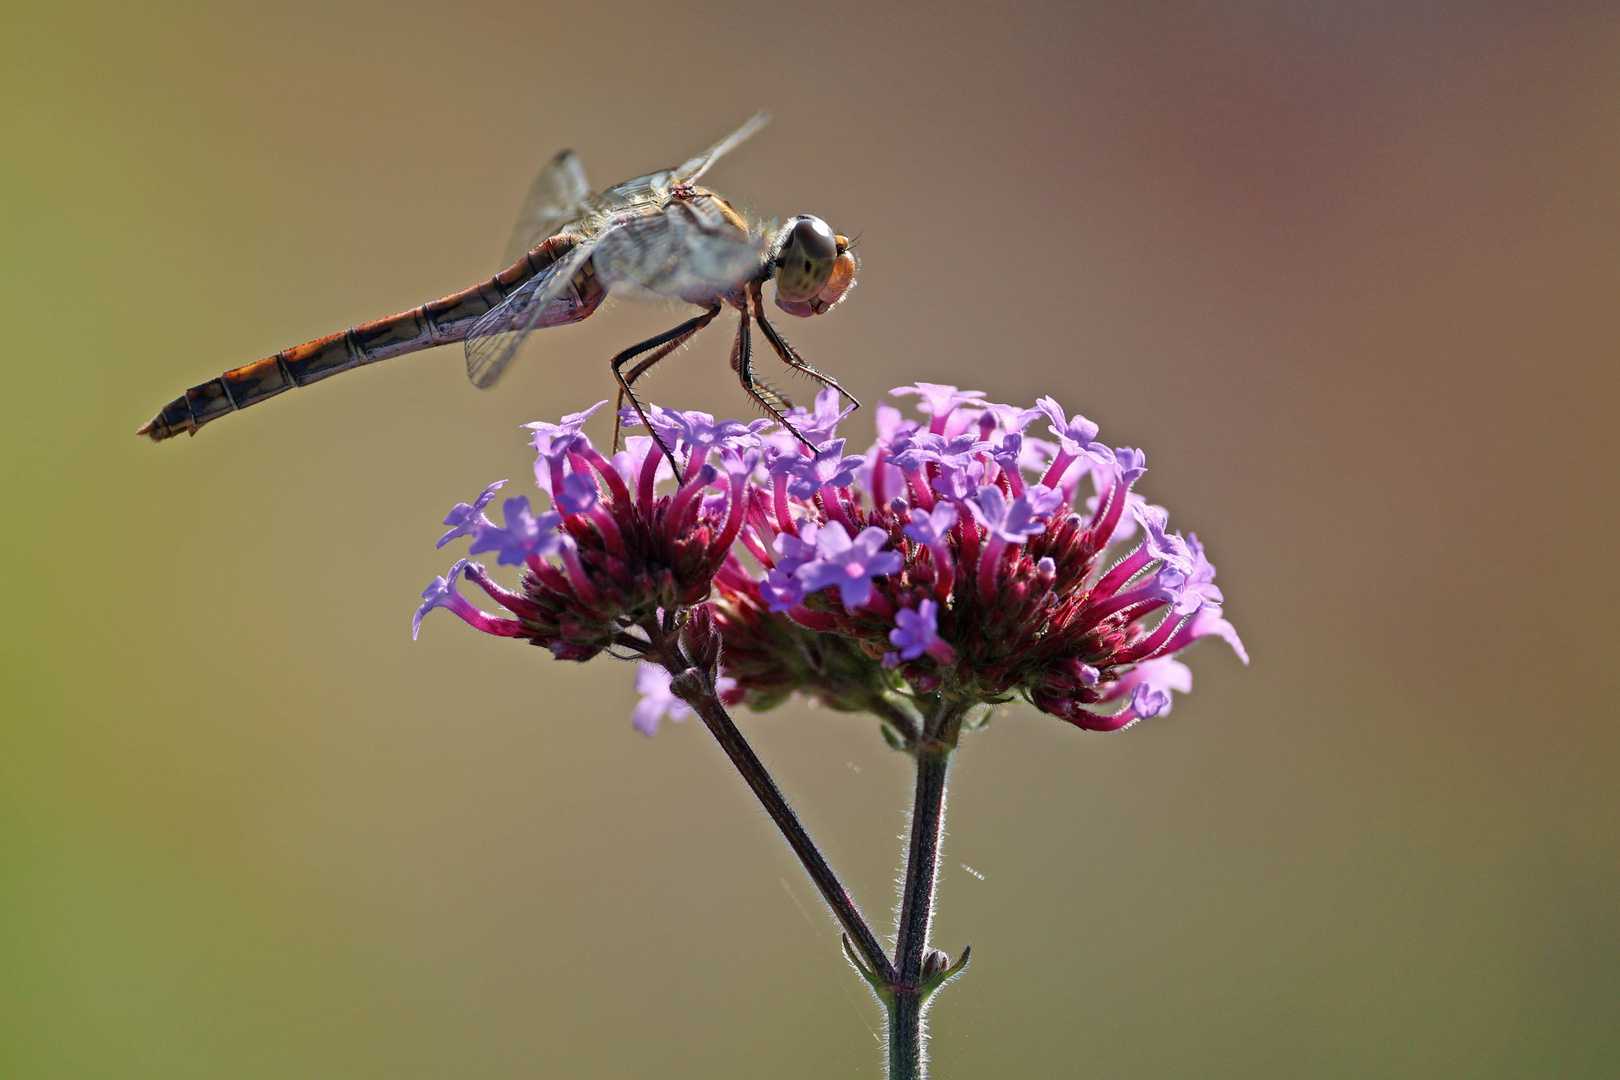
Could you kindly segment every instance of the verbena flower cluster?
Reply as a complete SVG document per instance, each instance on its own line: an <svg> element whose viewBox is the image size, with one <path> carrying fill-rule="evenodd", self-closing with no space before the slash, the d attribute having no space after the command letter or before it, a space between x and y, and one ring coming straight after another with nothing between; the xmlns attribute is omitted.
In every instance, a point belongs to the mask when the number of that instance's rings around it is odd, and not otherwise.
<svg viewBox="0 0 1620 1080"><path fill-rule="evenodd" d="M683 461L677 473L649 436L630 437L623 451L604 457L580 430L597 406L555 424L533 424L537 482L550 506L538 515L525 495L504 499L500 525L485 514L501 482L451 512L440 545L470 537L470 554L495 553L497 564L523 567L517 590L505 588L481 564L464 559L425 590L412 633L429 610L443 606L486 633L525 639L564 659L585 660L609 648L644 655L648 639L636 630L705 603L721 635L722 698L766 709L797 691L838 709L874 711L890 695L939 694L992 704L1018 697L1083 729L1109 731L1170 711L1171 691L1189 691L1192 673L1174 656L1202 636L1218 635L1248 662L1197 536L1168 531L1166 510L1149 504L1133 489L1146 471L1143 452L1101 444L1096 425L1045 397L1030 409L985 402L981 393L921 382L892 393L916 398L919 421L884 403L876 408L877 440L863 453L846 453L836 393L790 415L817 453L767 422L716 421L708 414L652 408L650 422ZM650 734L665 711L680 715L666 679L645 676L635 725ZM504 610L492 616L456 591L458 577L474 583Z"/></svg>

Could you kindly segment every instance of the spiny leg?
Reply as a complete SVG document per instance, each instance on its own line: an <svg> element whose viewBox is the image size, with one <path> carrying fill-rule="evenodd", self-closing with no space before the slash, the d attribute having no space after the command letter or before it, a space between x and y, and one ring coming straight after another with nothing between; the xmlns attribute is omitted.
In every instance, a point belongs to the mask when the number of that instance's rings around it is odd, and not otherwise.
<svg viewBox="0 0 1620 1080"><path fill-rule="evenodd" d="M614 449L618 448L620 423L618 413L627 397L659 448L679 475L679 467L673 454L651 423L631 384L660 360L664 358L713 320L723 308L717 303L704 313L674 328L620 352L613 357L610 363L620 388L615 417ZM638 363L627 376L620 371L624 364L650 350L656 350L653 355Z"/></svg>
<svg viewBox="0 0 1620 1080"><path fill-rule="evenodd" d="M826 386L834 389L856 406L860 408L861 402L847 391L834 379L811 366L779 333L766 317L763 307L761 287L756 283L750 291L750 297L760 329L773 349L785 364Z"/></svg>
<svg viewBox="0 0 1620 1080"><path fill-rule="evenodd" d="M809 449L813 456L819 449L812 443L788 420L782 407L786 403L775 390L755 377L752 370L750 315L744 308L740 314L739 328L733 352L733 365L745 393L774 418L790 433Z"/></svg>
<svg viewBox="0 0 1620 1080"><path fill-rule="evenodd" d="M623 381L627 386L632 385L639 376L670 354L692 336L689 334L664 345L655 350L652 355L641 361L633 368ZM613 443L614 452L618 452L622 424L620 414L624 404L626 390L621 386L615 406L615 429Z"/></svg>

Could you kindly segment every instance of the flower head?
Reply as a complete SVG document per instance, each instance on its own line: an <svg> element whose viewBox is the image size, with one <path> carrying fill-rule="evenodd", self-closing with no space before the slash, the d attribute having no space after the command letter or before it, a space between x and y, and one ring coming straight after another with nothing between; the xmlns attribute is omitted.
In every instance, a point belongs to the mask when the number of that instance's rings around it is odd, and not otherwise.
<svg viewBox="0 0 1620 1080"><path fill-rule="evenodd" d="M701 602L708 596L715 572L728 555L742 525L747 482L757 441L747 425L703 421L698 414L680 414L670 424L692 450L692 459L671 490L659 490L672 476L663 455L646 436L628 439L626 450L606 460L579 429L592 410L566 418L559 424L534 424L538 479L552 496L553 509L536 515L526 495L507 499L503 505L504 525L496 526L473 507L452 513L472 523L459 534L472 536L471 553L496 552L498 564L524 567L517 590L503 587L473 563L464 574L514 617L492 632L525 638L562 658L583 660L615 644L641 620ZM418 619L434 606L448 607L465 618L469 601L456 602L447 595L419 610ZM719 467L705 459L718 455Z"/></svg>
<svg viewBox="0 0 1620 1080"><path fill-rule="evenodd" d="M517 590L497 584L482 566L464 562L429 587L415 620L441 606L488 633L525 638L563 658L584 659L612 646L646 651L636 628L667 627L694 611L713 626L728 699L764 709L799 691L840 709L864 709L893 694L945 694L965 702L997 703L1016 695L1081 728L1112 731L1169 712L1172 693L1190 690L1191 674L1175 655L1204 636L1220 637L1247 661L1201 542L1169 529L1168 513L1133 490L1147 471L1141 450L1106 447L1096 424L1044 397L1033 409L1001 405L944 385L921 383L895 392L917 396L925 422L908 420L890 405L877 407L878 438L866 454L845 455L837 395L820 395L815 411L792 414L821 447L815 454L763 426L656 408L647 411L652 428L686 450L678 476L647 437L634 437L608 461L579 429L588 413L534 426L540 487L552 495L552 509L536 514L523 495L505 500L502 526L483 515L499 484L451 512L447 540L470 535L473 553L494 551L499 563L524 567ZM650 732L662 716L685 716L664 675L642 671L636 726ZM457 576L479 585L509 616L489 616L455 592ZM1044 416L1055 443L1031 437L1025 429Z"/></svg>
<svg viewBox="0 0 1620 1080"><path fill-rule="evenodd" d="M1169 692L1186 690L1167 659L1196 639L1214 634L1242 647L1216 606L1222 600L1201 545L1168 529L1167 515L1148 509L1132 489L1147 471L1139 450L1112 450L1098 440L1098 426L1044 398L1035 409L1017 409L933 383L901 389L921 398L928 425L919 428L879 406L879 437L851 484L836 488L759 490L753 496L742 544L762 566L756 574L734 559L717 578L717 613L726 641L726 665L747 701L765 706L781 699L785 685L833 702L902 687L992 703L1020 694L1043 710L1092 730L1110 730L1169 711ZM816 644L851 641L879 674L852 670L850 652L826 653L830 662L818 671L803 661ZM1021 430L1044 415L1057 444L1028 439ZM1114 547L1123 520L1145 535L1132 549ZM1089 510L1079 484L1089 476L1096 491Z"/></svg>

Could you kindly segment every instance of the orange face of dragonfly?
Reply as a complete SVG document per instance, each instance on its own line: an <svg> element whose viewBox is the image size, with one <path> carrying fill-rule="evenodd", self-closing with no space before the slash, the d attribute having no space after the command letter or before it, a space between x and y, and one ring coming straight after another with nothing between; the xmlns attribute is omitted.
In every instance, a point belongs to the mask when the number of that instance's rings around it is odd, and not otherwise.
<svg viewBox="0 0 1620 1080"><path fill-rule="evenodd" d="M623 182L597 194L591 193L576 154L564 150L549 163L532 184L507 251L508 269L483 282L429 304L294 347L190 389L139 431L157 441L197 429L219 416L351 368L456 341L465 341L468 378L483 389L495 383L532 330L580 321L594 312L609 292L688 302L705 310L681 325L616 354L610 362L621 393L645 419L633 382L731 306L740 313L732 363L748 396L797 435L785 414L791 403L753 373L751 324L756 324L772 350L786 365L849 396L834 380L807 364L766 318L761 289L772 281L778 308L800 317L823 314L837 304L853 285L857 263L849 242L816 217L801 214L779 228L751 224L719 195L695 183L719 157L756 131L766 121L763 112L725 139L677 168Z"/></svg>

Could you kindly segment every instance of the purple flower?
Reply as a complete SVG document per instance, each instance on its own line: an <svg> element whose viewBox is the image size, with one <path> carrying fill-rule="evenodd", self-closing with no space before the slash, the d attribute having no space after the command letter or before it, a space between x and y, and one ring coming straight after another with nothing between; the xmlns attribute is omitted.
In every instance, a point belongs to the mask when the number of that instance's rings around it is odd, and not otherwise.
<svg viewBox="0 0 1620 1080"><path fill-rule="evenodd" d="M819 529L814 523L805 522L800 525L800 534L780 533L772 544L779 557L776 566L771 569L759 586L760 592L772 612L783 612L799 604L805 596L805 588L795 574L798 569L816 557L815 537Z"/></svg>
<svg viewBox="0 0 1620 1080"><path fill-rule="evenodd" d="M773 423L768 419L759 419L746 424L739 421L729 420L717 422L711 414L693 410L685 411L665 409L654 406L648 410L648 420L654 430L697 449L722 446L738 449L757 444L759 432ZM626 427L640 425L641 417L632 408L621 409L621 421Z"/></svg>
<svg viewBox="0 0 1620 1080"><path fill-rule="evenodd" d="M549 452L554 441L560 440L569 444L580 432L588 418L608 402L604 399L584 411L564 416L560 423L536 422L522 425L535 433L531 443L540 453L545 454Z"/></svg>
<svg viewBox="0 0 1620 1080"><path fill-rule="evenodd" d="M1019 433L1014 432L1005 435L1000 444L992 447L990 456L1002 469L1010 474L1017 474L1023 459L1023 436Z"/></svg>
<svg viewBox="0 0 1620 1080"><path fill-rule="evenodd" d="M829 587L837 587L844 606L848 611L865 605L872 597L872 579L898 571L904 563L898 552L883 550L888 541L888 533L877 527L864 528L853 540L841 522L832 521L815 534L816 558L793 571L807 594Z"/></svg>
<svg viewBox="0 0 1620 1080"><path fill-rule="evenodd" d="M904 527L904 533L917 542L927 545L937 545L944 544L951 529L956 525L959 515L956 505L943 501L935 504L932 510L912 509L911 514L911 523Z"/></svg>
<svg viewBox="0 0 1620 1080"><path fill-rule="evenodd" d="M671 689L672 680L668 671L659 664L643 662L638 664L635 679L635 691L642 696L632 713L632 725L646 736L655 736L662 719L667 716L671 721L680 722L692 715L691 707L674 695Z"/></svg>
<svg viewBox="0 0 1620 1080"><path fill-rule="evenodd" d="M1132 670L1121 676L1116 685L1121 693L1143 683L1165 691L1174 690L1185 694L1192 690L1193 680L1191 668L1169 655L1138 663Z"/></svg>
<svg viewBox="0 0 1620 1080"><path fill-rule="evenodd" d="M1172 657L1164 656L1140 663L1120 677L1110 688L1104 700L1117 700L1128 695L1129 701L1124 709L1114 714L1097 716L1092 721L1081 725L1096 730L1119 730L1139 720L1169 714L1172 706L1172 690L1185 694L1192 690L1192 672L1187 666Z"/></svg>
<svg viewBox="0 0 1620 1080"><path fill-rule="evenodd" d="M1113 465L1115 454L1105 445L1095 440L1098 425L1077 414L1071 419L1066 417L1060 405L1051 396L1038 400L1037 405L1053 421L1049 429L1059 440L1059 452L1042 481L1055 486L1062 482L1064 475L1077 459L1087 459L1098 465Z"/></svg>
<svg viewBox="0 0 1620 1080"><path fill-rule="evenodd" d="M913 661L926 653L934 657L939 663L947 665L955 662L955 651L938 636L938 605L933 599L921 599L916 610L902 608L896 611L894 618L896 626L889 634L889 642L897 647L897 653L887 654L896 660L886 666L897 666L898 661Z"/></svg>
<svg viewBox="0 0 1620 1080"><path fill-rule="evenodd" d="M801 603L805 595L805 590L796 576L780 567L770 569L758 586L760 594L768 606L768 610L774 613L785 612Z"/></svg>
<svg viewBox="0 0 1620 1080"><path fill-rule="evenodd" d="M1184 618L1207 607L1217 607L1223 602L1223 595L1218 586L1214 585L1215 569L1208 561L1195 534L1184 540L1177 536L1186 555L1185 561L1177 564L1167 563L1157 574L1156 584L1170 604L1173 615ZM1241 646L1237 644L1236 649L1241 653Z"/></svg>
<svg viewBox="0 0 1620 1080"><path fill-rule="evenodd" d="M799 532L797 536L791 533L781 533L775 539L773 547L780 557L776 567L790 573L815 558L817 553L816 540L820 527L811 521L802 521L799 526Z"/></svg>
<svg viewBox="0 0 1620 1080"><path fill-rule="evenodd" d="M1043 410L1038 407L1030 408L1023 408L997 403L991 403L986 406L988 415L993 419L997 428L1008 434L1021 434L1028 425L1043 414Z"/></svg>
<svg viewBox="0 0 1620 1080"><path fill-rule="evenodd" d="M909 473L927 463L934 463L963 469L974 463L976 455L989 448L991 444L980 440L972 433L962 434L949 439L930 432L918 432L909 436L900 444L896 445L892 463Z"/></svg>
<svg viewBox="0 0 1620 1080"><path fill-rule="evenodd" d="M563 539L555 530L562 520L562 514L548 511L537 518L532 514L527 496L519 496L503 501L504 528L498 528L491 523L479 526L474 533L469 554L498 551L497 563L501 565L521 565L532 555L541 557L559 553Z"/></svg>
<svg viewBox="0 0 1620 1080"><path fill-rule="evenodd" d="M638 666L633 686L641 698L632 713L632 726L651 738L656 733L662 719L666 717L675 722L680 722L692 715L692 708L672 692L672 677L662 665L642 661ZM723 695L735 686L735 680L723 676L716 680L716 690Z"/></svg>
<svg viewBox="0 0 1620 1080"><path fill-rule="evenodd" d="M854 472L864 464L865 458L860 455L840 456L846 440L836 439L820 447L814 458L795 453L786 453L776 457L770 467L772 475L790 475L789 492L802 499L811 499L823 486L847 487L855 482Z"/></svg>
<svg viewBox="0 0 1620 1080"><path fill-rule="evenodd" d="M1145 463L1145 453L1139 449L1122 447L1112 451L1110 459L1114 464L1121 481L1127 485L1133 484L1147 471Z"/></svg>
<svg viewBox="0 0 1620 1080"><path fill-rule="evenodd" d="M1161 507L1148 505L1144 502L1130 504L1130 509L1144 532L1143 546L1151 556L1164 562L1166 566L1185 571L1192 567L1193 559L1186 541L1178 534L1166 532L1168 511Z"/></svg>
<svg viewBox="0 0 1620 1080"><path fill-rule="evenodd" d="M1223 616L1220 607L1206 606L1197 612L1184 628L1178 632L1166 651L1173 651L1203 637L1213 635L1225 640L1243 664L1249 665L1249 657L1234 627Z"/></svg>
<svg viewBox="0 0 1620 1080"><path fill-rule="evenodd" d="M814 413L796 407L789 415L789 419L799 431L812 445L819 446L834 438L838 424L855 410L856 406L852 404L840 411L841 394L828 386L817 394Z"/></svg>
<svg viewBox="0 0 1620 1080"><path fill-rule="evenodd" d="M954 386L924 382L919 382L911 386L897 388L890 392L897 396L915 394L920 397L919 410L936 418L942 418L959 406L966 404L982 405L983 391L960 391Z"/></svg>
<svg viewBox="0 0 1620 1080"><path fill-rule="evenodd" d="M1137 686L1133 692L1129 710L1139 719L1168 714L1171 709L1171 695L1168 690L1145 683Z"/></svg>
<svg viewBox="0 0 1620 1080"><path fill-rule="evenodd" d="M1204 606L1220 605L1224 600L1221 590L1213 584L1217 572L1205 555L1203 545L1198 539L1196 533L1189 533L1184 542L1191 557L1191 567L1188 571L1188 590L1196 592L1204 599Z"/></svg>
<svg viewBox="0 0 1620 1080"><path fill-rule="evenodd" d="M1100 426L1077 413L1072 419L1068 418L1059 404L1051 396L1038 400L1037 405L1052 421L1049 431L1057 436L1064 450L1072 456L1093 453L1095 448L1106 454L1108 449L1095 441Z"/></svg>
<svg viewBox="0 0 1620 1080"><path fill-rule="evenodd" d="M554 499L555 505L567 514L576 515L587 513L598 504L600 494L597 485L590 477L576 473L565 476L561 489L555 492Z"/></svg>
<svg viewBox="0 0 1620 1080"><path fill-rule="evenodd" d="M898 409L886 404L881 403L876 407L874 420L878 444L886 446L890 445L920 427L917 421L905 418Z"/></svg>
<svg viewBox="0 0 1620 1080"><path fill-rule="evenodd" d="M1169 711L1173 694L1190 688L1190 674L1174 655L1205 636L1222 637L1247 662L1240 639L1219 608L1224 598L1198 538L1169 530L1168 515L1131 490L1146 470L1142 451L1102 445L1096 425L1044 398L1035 409L1014 409L944 385L921 383L896 392L919 397L924 426L880 404L877 439L869 455L848 455L835 430L848 417L835 393L818 394L815 409L789 415L820 448L807 454L788 433L691 412L648 410L653 429L690 452L674 472L652 439L637 435L607 461L579 430L588 413L534 426L538 481L552 496L553 510L537 516L523 497L506 500L500 527L484 516L499 484L452 512L448 539L471 535L473 548L525 568L515 592L467 563L429 586L412 628L434 607L445 607L487 633L524 638L565 659L584 660L605 650L656 648L667 613L703 612L721 636L709 661L721 664L733 700L764 709L799 691L839 709L867 709L875 696L948 694L991 704L1020 695L1042 710L1088 730L1111 731ZM643 698L633 720L643 732L687 713L660 667L636 676ZM480 587L510 618L487 615L456 592L458 576ZM1070 508L1086 475L1097 492L1088 514ZM1040 417L1049 421L1055 444L1023 432Z"/></svg>
<svg viewBox="0 0 1620 1080"><path fill-rule="evenodd" d="M1046 531L1047 523L1038 519L1046 516L1065 502L1061 492L1038 485L1031 485L1024 494L1009 502L1001 490L992 484L979 489L977 501L967 504L979 521L996 537L1009 543L1024 543L1029 539Z"/></svg>
<svg viewBox="0 0 1620 1080"><path fill-rule="evenodd" d="M423 602L416 611L412 621L412 636L415 641L418 637L422 621L428 612L440 607L453 608L459 603L471 606L459 593L455 584L464 568L468 565L469 560L463 559L456 562L446 576L437 576L421 594Z"/></svg>
<svg viewBox="0 0 1620 1080"><path fill-rule="evenodd" d="M492 616L477 607L460 594L456 586L457 579L470 567L481 568L463 558L455 563L447 575L435 578L421 595L423 601L414 614L412 622L412 640L417 639L423 618L433 609L442 608L449 610L478 630L497 636L513 637L521 634L523 627L521 622Z"/></svg>
<svg viewBox="0 0 1620 1080"><path fill-rule="evenodd" d="M441 548L451 540L464 536L471 536L479 526L487 526L491 524L483 512L496 493L508 481L502 480L489 485L477 498L473 504L458 503L444 519L443 524L453 526L438 541L434 547Z"/></svg>
<svg viewBox="0 0 1620 1080"><path fill-rule="evenodd" d="M933 490L948 499L958 501L965 501L980 487L984 472L983 462L974 461L968 468L961 468L946 464L940 466L939 475L934 478L930 485Z"/></svg>

